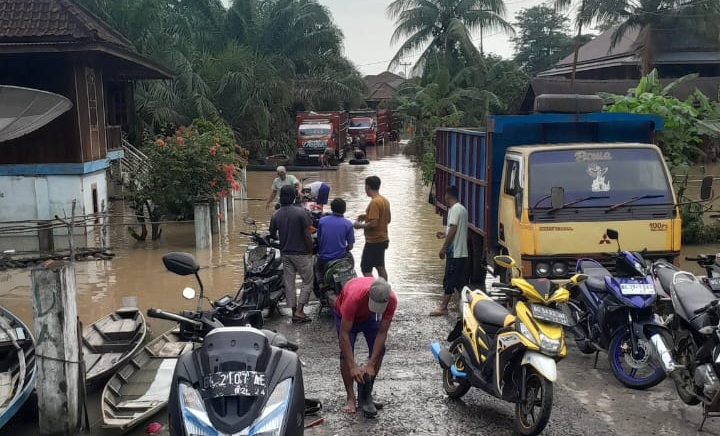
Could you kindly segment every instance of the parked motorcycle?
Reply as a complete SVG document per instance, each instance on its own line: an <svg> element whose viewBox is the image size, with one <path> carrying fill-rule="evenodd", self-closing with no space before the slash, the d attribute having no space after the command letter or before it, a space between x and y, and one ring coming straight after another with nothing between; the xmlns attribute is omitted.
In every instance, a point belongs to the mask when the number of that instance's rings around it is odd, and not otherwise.
<svg viewBox="0 0 720 436"><path fill-rule="evenodd" d="M344 285L350 280L357 277L354 266L354 259L351 253L348 252L346 256L329 262L321 269L319 265L319 260L316 255L314 258L314 266L315 278L313 291L321 305L318 314L325 308L333 309L336 299L340 294Z"/></svg>
<svg viewBox="0 0 720 436"><path fill-rule="evenodd" d="M451 344L448 350L434 341L430 347L435 359L443 369L443 387L449 397L459 398L466 394L471 387L477 387L498 398L515 404L515 431L521 435L532 436L539 434L548 423L552 409L553 385L557 378L556 362L566 355L563 325L570 325L570 320L565 313L552 307L569 299L569 292L563 287L558 287L549 281L540 282L513 277L509 283L496 283L492 286L517 298L517 302L511 312L480 290L472 291L466 286L461 293L461 318L447 339ZM498 256L494 258L498 265L512 270L516 264L510 256ZM587 278L583 274L577 274L571 278L571 283L577 286Z"/></svg>
<svg viewBox="0 0 720 436"><path fill-rule="evenodd" d="M303 377L299 360L294 351L298 347L279 334L251 327L225 327L213 317L214 310L202 311L202 290L196 312L176 314L148 308L148 316L180 322L181 331L194 332L184 338L197 344L193 351L180 357L175 367L169 399L169 414L170 434L175 436L239 434L250 435L302 435L305 410ZM169 271L181 275L197 274L198 266L193 257L184 253L173 253L162 258ZM187 287L183 293L186 298L194 298L194 290ZM262 324L262 316L254 310L254 321Z"/></svg>
<svg viewBox="0 0 720 436"><path fill-rule="evenodd" d="M256 222L251 218L247 217L243 220L246 224L254 226L254 230L250 232L239 232L250 237L254 243L248 246L244 255L244 281L240 292L241 306L246 309L254 309L267 311L266 316L270 316L272 312L278 310L278 305L285 297L285 291L283 279L283 268L282 259L278 243L270 238L269 234L258 234Z"/></svg>
<svg viewBox="0 0 720 436"><path fill-rule="evenodd" d="M611 274L605 267L596 260L583 258L577 260L576 271L588 275L586 283L571 287L572 299L567 303L575 324L572 328L577 345L581 352L589 354L607 351L611 372L625 386L635 389L646 389L656 385L675 369L669 355L672 338L667 328L655 319L653 308L657 299L656 288L645 261L640 253L621 250L618 242L618 252L605 254L615 260L615 275ZM618 241L618 231L608 228L606 234L610 239Z"/></svg>
<svg viewBox="0 0 720 436"><path fill-rule="evenodd" d="M716 254L700 254L694 257L685 257L685 260L695 262L706 271L706 276L698 276L698 277L706 287L716 294L720 294L720 253Z"/></svg>

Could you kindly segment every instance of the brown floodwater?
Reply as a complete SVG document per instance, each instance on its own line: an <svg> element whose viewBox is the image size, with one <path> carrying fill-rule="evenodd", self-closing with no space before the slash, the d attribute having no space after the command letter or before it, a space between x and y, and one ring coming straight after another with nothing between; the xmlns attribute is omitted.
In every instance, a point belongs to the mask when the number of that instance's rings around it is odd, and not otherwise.
<svg viewBox="0 0 720 436"><path fill-rule="evenodd" d="M190 223L164 225L161 241L137 242L128 236L124 225L110 226L109 243L117 255L112 260L75 262L79 319L86 325L121 306L123 297L135 296L143 313L149 306L174 311L193 308L196 303L181 299L181 290L187 286L197 287L193 276L179 277L166 271L161 260L162 255L171 251L186 251L195 255L202 267L200 274L207 294L212 300L228 293L235 294L242 284L243 273L242 258L249 240L238 232L252 230L242 219L247 216L254 217L260 230L267 229L271 212L265 210L265 200L269 194L275 172L248 172L248 200L235 200L234 211L220 227L220 233L213 236L213 249L195 251L194 226ZM361 166L341 165L337 171L291 172L298 178L307 178L306 183L319 180L327 182L331 187L331 198L341 197L347 201L347 217L353 219L363 212L369 200L364 191L364 178L375 174L382 179L381 193L390 201L393 219L389 229L390 244L385 258L390 281L396 291L402 294L440 292L444 262L436 256L441 244L433 235L442 228L442 219L427 202L428 187L422 185L419 170L400 150L400 145L367 148L371 165ZM27 322L31 322L30 270L0 271L0 304L15 313ZM362 231L356 231L355 257L358 261L364 244ZM121 202L113 208L115 212L123 210L125 206Z"/></svg>

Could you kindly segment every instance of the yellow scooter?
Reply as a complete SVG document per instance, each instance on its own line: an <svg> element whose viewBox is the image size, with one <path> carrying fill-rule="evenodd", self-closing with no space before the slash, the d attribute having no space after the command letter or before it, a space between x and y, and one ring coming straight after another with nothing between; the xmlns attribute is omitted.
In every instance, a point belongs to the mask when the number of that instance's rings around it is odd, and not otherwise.
<svg viewBox="0 0 720 436"><path fill-rule="evenodd" d="M563 326L571 326L571 321L565 312L555 308L557 304L566 302L570 295L568 290L547 280L526 280L515 276L510 283L494 283L493 287L501 289L517 301L511 312L481 291L464 287L461 296L461 318L447 339L451 344L447 350L437 342L433 342L430 347L435 359L443 369L443 387L450 398L459 398L466 394L471 387L477 387L502 400L515 403L515 431L522 436L533 436L542 432L548 422L552 407L553 385L557 377L556 362L566 355ZM510 256L497 256L494 261L502 267L515 271L515 262ZM574 284L583 283L588 277L582 274L577 274L569 280Z"/></svg>

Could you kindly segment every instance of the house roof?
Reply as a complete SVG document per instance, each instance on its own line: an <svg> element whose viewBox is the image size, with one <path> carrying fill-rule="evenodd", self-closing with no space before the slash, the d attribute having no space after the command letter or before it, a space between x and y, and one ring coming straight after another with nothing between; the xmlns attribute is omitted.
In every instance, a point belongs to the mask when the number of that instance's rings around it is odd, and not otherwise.
<svg viewBox="0 0 720 436"><path fill-rule="evenodd" d="M569 94L592 95L602 92L620 95L626 95L629 90L637 86L639 80L575 80L575 88L572 88L570 79L537 77L530 80L530 84L524 98L520 110L521 114L532 112L534 99L537 95L546 94ZM670 92L671 95L683 100L690 96L696 89L700 91L712 100L720 101L720 77L700 77L677 84ZM660 79L660 83L664 86L678 79Z"/></svg>
<svg viewBox="0 0 720 436"><path fill-rule="evenodd" d="M114 58L115 64L121 69L114 72L120 76L127 75L126 79L165 79L173 76L170 72L134 51L131 42L83 6L71 0L0 0L0 54L63 52L83 52L87 51L98 52L102 57Z"/></svg>
<svg viewBox="0 0 720 436"><path fill-rule="evenodd" d="M395 92L405 81L405 79L398 75L388 71L375 75L369 75L364 77L368 90L368 95L365 100L388 100L392 98Z"/></svg>

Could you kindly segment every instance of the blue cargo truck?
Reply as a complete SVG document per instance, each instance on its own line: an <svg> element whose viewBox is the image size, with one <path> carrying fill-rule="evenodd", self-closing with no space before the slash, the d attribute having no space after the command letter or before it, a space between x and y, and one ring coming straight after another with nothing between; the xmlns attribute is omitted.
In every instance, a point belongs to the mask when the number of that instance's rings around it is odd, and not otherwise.
<svg viewBox="0 0 720 436"><path fill-rule="evenodd" d="M659 116L592 111L583 113L538 113L520 116L490 116L485 130L458 128L441 128L436 131L436 157L433 202L438 213L446 215L444 192L448 185L458 185L461 203L468 209L471 256L471 282L484 283L486 268L496 254L509 254L517 261L525 278L565 279L573 275L577 257L589 257L604 261L602 253L615 250L605 232L608 227L618 230L621 236L623 249L640 250L647 248L647 259L663 258L677 263L681 244L681 221L670 174L658 147L653 145L655 134L664 124ZM507 272L500 268L493 268L494 273L504 279Z"/></svg>

